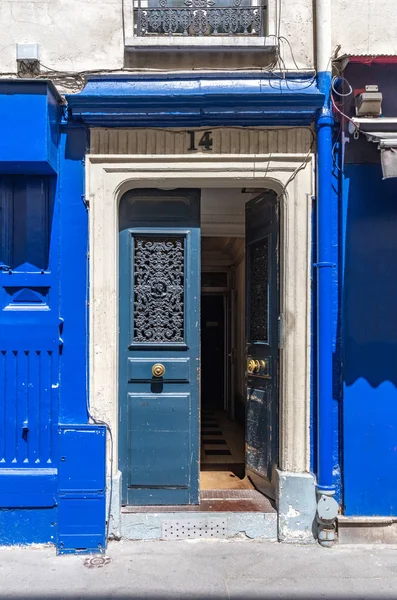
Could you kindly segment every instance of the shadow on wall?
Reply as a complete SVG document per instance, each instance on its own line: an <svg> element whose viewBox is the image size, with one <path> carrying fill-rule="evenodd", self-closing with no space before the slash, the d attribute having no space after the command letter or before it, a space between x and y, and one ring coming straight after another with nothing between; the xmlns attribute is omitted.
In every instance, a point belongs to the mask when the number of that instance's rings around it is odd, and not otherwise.
<svg viewBox="0 0 397 600"><path fill-rule="evenodd" d="M382 180L381 165L366 165L347 165L346 173L349 186L346 219L345 246L344 291L343 297L344 315L343 323L344 341L343 367L345 385L351 385L360 378L364 378L373 388L387 381L397 386L397 179Z"/></svg>

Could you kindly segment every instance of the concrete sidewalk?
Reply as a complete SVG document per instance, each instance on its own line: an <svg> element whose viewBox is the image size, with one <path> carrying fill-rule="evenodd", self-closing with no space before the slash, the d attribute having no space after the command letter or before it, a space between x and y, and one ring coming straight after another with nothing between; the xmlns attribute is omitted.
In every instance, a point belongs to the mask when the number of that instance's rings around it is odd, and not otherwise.
<svg viewBox="0 0 397 600"><path fill-rule="evenodd" d="M105 560L80 556L56 556L54 548L0 548L0 598L35 599L77 599L94 598L98 600L113 599L178 599L203 600L207 598L243 599L256 598L397 598L397 547L387 546L336 547L327 550L317 546L303 547L267 542L239 541L200 541L170 542L114 542L110 544ZM94 566L97 561L102 566Z"/></svg>

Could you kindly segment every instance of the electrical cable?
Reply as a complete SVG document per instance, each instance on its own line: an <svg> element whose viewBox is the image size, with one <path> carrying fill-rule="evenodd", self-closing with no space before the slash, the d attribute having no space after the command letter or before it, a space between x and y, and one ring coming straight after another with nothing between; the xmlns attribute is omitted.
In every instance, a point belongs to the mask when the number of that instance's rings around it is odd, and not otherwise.
<svg viewBox="0 0 397 600"><path fill-rule="evenodd" d="M338 106L336 104L334 99L331 94L331 101L334 108L339 114L353 124L356 130L358 131L359 128L358 127L356 123L350 117L340 110Z"/></svg>
<svg viewBox="0 0 397 600"><path fill-rule="evenodd" d="M126 68L120 69L109 69L91 70L76 72L58 71L40 63L47 71L34 76L35 79L47 79L50 73L53 74L51 79L56 80L64 87L77 90L83 88L87 80L87 76L116 73L122 75L128 73L156 73L169 75L171 72L166 72L162 69L130 69ZM237 68L236 71L250 71L254 72L259 70L260 72L271 73L276 80L284 81L287 88L292 91L300 91L309 88L314 82L316 78L315 71L313 76L299 86L295 84L293 88L289 85L287 75L295 72L286 68L284 60L279 55L278 62L282 63L282 75L275 71L277 60L273 61L268 67L251 67ZM195 72L208 73L214 73L222 71L230 72L230 69L214 68L215 69L208 68L189 71L183 73ZM269 85L274 89L281 89L270 80ZM293 61L296 67L298 66L293 56ZM176 75L182 72L175 72ZM302 70L297 69L298 72Z"/></svg>
<svg viewBox="0 0 397 600"><path fill-rule="evenodd" d="M86 401L86 410L89 422L99 425L105 426L106 430L109 435L110 443L110 472L109 495L109 499L107 517L105 536L105 548L109 539L110 524L113 492L113 475L114 453L114 442L113 433L110 425L106 421L96 418L91 412L89 402L89 390L87 386ZM88 244L87 246L87 257L86 280L86 290L90 290L89 283L89 257ZM89 381L89 371L88 367L89 363L89 349L87 344L86 359L86 380ZM87 301L86 320L86 331L88 335L89 333L89 297ZM85 203L87 214L89 210L88 205ZM107 470L107 466L105 463L105 470ZM89 340L89 335L87 337Z"/></svg>
<svg viewBox="0 0 397 600"><path fill-rule="evenodd" d="M336 167L339 172L343 171L342 170L339 166L335 157L335 150L336 146L339 142L341 137L342 131L342 123L340 123L340 125L337 136L333 144L332 149L332 157L334 166Z"/></svg>
<svg viewBox="0 0 397 600"><path fill-rule="evenodd" d="M346 78L339 76L334 76L331 81L331 88L334 93L340 97L344 98L349 96L353 93L353 89L349 82L348 82ZM342 93L338 91L335 87L335 84L337 80L343 80L344 83L348 85L349 89L350 90L346 93Z"/></svg>
<svg viewBox="0 0 397 600"><path fill-rule="evenodd" d="M283 186L283 194L284 194L289 184L294 180L298 173L306 167L308 160L310 156L313 152L313 144L312 144L304 158L302 162L295 170L287 181Z"/></svg>

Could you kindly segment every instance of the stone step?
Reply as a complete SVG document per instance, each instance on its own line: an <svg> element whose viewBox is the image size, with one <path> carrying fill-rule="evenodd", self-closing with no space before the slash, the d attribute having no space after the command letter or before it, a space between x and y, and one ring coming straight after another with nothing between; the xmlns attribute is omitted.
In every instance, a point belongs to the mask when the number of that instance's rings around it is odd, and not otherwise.
<svg viewBox="0 0 397 600"><path fill-rule="evenodd" d="M166 512L162 506L163 512L122 512L120 526L121 539L130 540L166 540L189 539L210 539L241 538L269 540L277 540L277 512L228 512L180 511Z"/></svg>
<svg viewBox="0 0 397 600"><path fill-rule="evenodd" d="M338 539L338 544L372 544L376 543L387 544L397 544L397 519L394 517L379 517L375 516L363 517L349 517L340 515L337 519Z"/></svg>

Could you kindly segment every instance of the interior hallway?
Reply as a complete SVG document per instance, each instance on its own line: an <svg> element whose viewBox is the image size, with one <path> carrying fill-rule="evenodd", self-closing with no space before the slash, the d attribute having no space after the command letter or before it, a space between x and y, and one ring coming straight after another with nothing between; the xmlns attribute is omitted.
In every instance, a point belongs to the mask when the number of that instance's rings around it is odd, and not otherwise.
<svg viewBox="0 0 397 600"><path fill-rule="evenodd" d="M219 410L203 409L201 417L201 471L200 476L201 490L216 489L253 489L252 485L245 476L244 431L240 424L229 419L225 411Z"/></svg>

